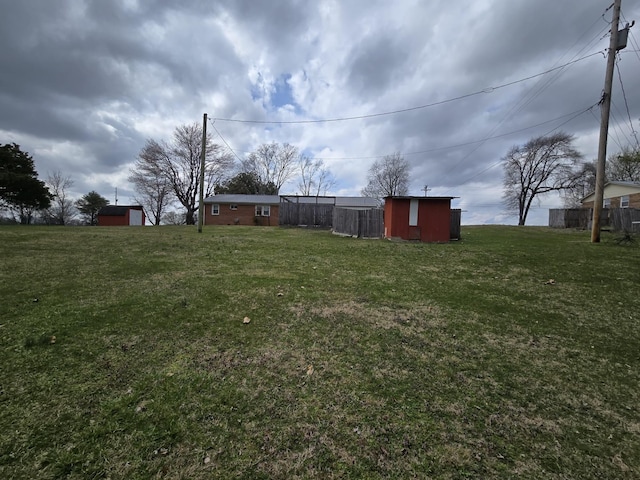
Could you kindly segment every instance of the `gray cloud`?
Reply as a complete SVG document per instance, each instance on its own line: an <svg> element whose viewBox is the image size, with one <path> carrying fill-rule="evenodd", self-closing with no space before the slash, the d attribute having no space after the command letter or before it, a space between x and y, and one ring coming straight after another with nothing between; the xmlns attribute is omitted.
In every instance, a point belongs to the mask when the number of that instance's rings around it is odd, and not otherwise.
<svg viewBox="0 0 640 480"><path fill-rule="evenodd" d="M373 96L389 88L393 82L397 81L398 77L405 74L405 70L411 61L411 46L403 43L399 32L390 32L383 34L371 34L353 47L345 69L348 73L349 84L353 91L365 96L365 98Z"/></svg>

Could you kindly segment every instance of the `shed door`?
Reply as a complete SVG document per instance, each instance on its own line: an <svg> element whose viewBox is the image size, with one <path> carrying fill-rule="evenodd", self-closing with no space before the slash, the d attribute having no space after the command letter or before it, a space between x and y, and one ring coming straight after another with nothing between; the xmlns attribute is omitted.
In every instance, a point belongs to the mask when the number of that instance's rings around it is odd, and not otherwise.
<svg viewBox="0 0 640 480"><path fill-rule="evenodd" d="M132 209L130 210L129 211L129 225L141 226L142 224L142 213L144 213L140 210L136 210Z"/></svg>
<svg viewBox="0 0 640 480"><path fill-rule="evenodd" d="M417 199L413 199L410 201L409 220L409 226L417 226L418 224L418 208L419 202Z"/></svg>

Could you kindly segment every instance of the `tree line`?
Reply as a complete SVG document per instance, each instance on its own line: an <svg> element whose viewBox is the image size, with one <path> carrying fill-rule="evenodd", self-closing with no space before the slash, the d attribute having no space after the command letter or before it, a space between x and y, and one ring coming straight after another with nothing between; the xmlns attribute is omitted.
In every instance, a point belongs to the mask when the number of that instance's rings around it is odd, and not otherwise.
<svg viewBox="0 0 640 480"><path fill-rule="evenodd" d="M36 171L33 159L28 153L21 150L19 145L13 143L0 146L0 209L9 213L11 221L23 224L32 224L37 214L41 223L60 225L66 225L76 223L84 223L92 225L97 224L97 212L109 203L108 200L93 191L74 201L69 198L69 191L73 184L71 178L63 175L60 171L56 171L49 175L45 181L40 180Z"/></svg>
<svg viewBox="0 0 640 480"><path fill-rule="evenodd" d="M142 206L150 223L195 224L197 217L202 161L202 130L198 123L176 127L170 140L148 139L130 169L128 178L135 191L134 201ZM273 142L260 145L243 159L236 159L232 153L212 141L211 135L207 135L204 168L204 197L215 194L279 194L283 185L297 175L298 194L305 196L322 196L335 186L336 179L321 159L314 159L300 152L298 148L287 143L281 144ZM81 224L96 225L98 211L109 204L108 200L93 190L75 201L69 197L74 181L58 170L50 174L45 181L39 180L32 157L15 144L7 144L0 148L0 208L9 213L13 221L25 224L33 223L36 213L40 223L59 225ZM369 171L367 186L362 191L362 195L382 198L388 195L405 195L408 191L409 165L400 154L393 154L375 162ZM172 208L177 205L183 210L178 213Z"/></svg>
<svg viewBox="0 0 640 480"><path fill-rule="evenodd" d="M204 197L215 194L261 194L278 195L283 185L297 176L298 194L305 196L322 196L335 186L336 179L321 159L312 159L290 143L263 143L244 158L237 158L225 148L213 142L212 136L207 133L205 141L204 182ZM176 203L183 209L185 224L196 224L197 216L202 160L202 128L198 123L176 127L170 140L148 139L130 171L129 181L133 184L136 192L135 200L144 207L148 219L155 225L159 225L166 217L166 211ZM368 183L362 194L381 198L387 195L404 194L408 191L409 165L400 154L394 154L374 163L369 172Z"/></svg>
<svg viewBox="0 0 640 480"><path fill-rule="evenodd" d="M162 223L181 224L196 224L201 170L202 130L198 123L176 127L169 141L148 139L138 155L128 178L135 190L134 201L143 206L147 218L156 226ZM596 161L585 162L582 155L574 146L575 137L565 132L533 138L524 144L512 146L503 158L503 202L508 211L518 215L518 225L524 225L531 207L545 194L556 192L563 196L567 207L579 206L582 199L595 190ZM297 175L299 195L326 195L337 181L321 159L310 158L288 143L264 143L241 160L206 136L205 180L205 198L214 194L278 194L283 185ZM36 213L42 223L59 225L80 224L96 225L98 211L110 202L93 190L74 201L68 196L74 180L58 171L49 174L46 181L39 180L32 157L14 143L0 146L0 209L9 212L14 222L31 224ZM399 152L377 159L368 170L366 186L361 190L361 195L382 200L385 196L403 196L409 193L410 165ZM606 166L606 181L627 181L640 183L640 148L627 148L609 157ZM178 204L183 211L172 210Z"/></svg>

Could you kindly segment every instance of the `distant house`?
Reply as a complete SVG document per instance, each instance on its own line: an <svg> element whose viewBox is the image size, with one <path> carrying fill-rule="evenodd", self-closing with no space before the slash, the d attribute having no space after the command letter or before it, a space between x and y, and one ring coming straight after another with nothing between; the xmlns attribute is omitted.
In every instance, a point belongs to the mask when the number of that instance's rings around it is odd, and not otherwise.
<svg viewBox="0 0 640 480"><path fill-rule="evenodd" d="M424 242L449 242L451 238L451 200L457 197L421 197L404 196L400 197L386 197L384 209L384 238L397 238L407 240L418 240Z"/></svg>
<svg viewBox="0 0 640 480"><path fill-rule="evenodd" d="M233 194L222 194L209 197L204 200L205 208L204 225L244 225L277 226L278 224L280 197L277 195L255 195Z"/></svg>
<svg viewBox="0 0 640 480"><path fill-rule="evenodd" d="M640 209L640 183L628 182L614 182L605 183L603 194L603 208L635 208ZM582 208L593 208L595 197L595 191L582 200Z"/></svg>
<svg viewBox="0 0 640 480"><path fill-rule="evenodd" d="M97 214L98 224L100 226L143 226L145 223L145 216L143 207L138 205L126 206L113 205L102 207Z"/></svg>

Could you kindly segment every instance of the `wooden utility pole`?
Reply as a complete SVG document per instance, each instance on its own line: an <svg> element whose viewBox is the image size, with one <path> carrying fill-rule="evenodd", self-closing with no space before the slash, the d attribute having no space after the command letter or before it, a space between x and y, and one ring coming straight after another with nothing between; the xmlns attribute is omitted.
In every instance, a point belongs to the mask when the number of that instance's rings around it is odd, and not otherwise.
<svg viewBox="0 0 640 480"><path fill-rule="evenodd" d="M596 184L592 223L591 242L596 243L600 242L600 221L603 205L604 184L607 142L612 88L615 60L618 44L618 28L621 6L621 0L614 0L613 11L613 16L611 24L610 46L608 51L607 66L603 96L601 102L601 123L596 174Z"/></svg>
<svg viewBox="0 0 640 480"><path fill-rule="evenodd" d="M199 198L198 221L198 233L202 233L205 212L204 209L204 184L206 161L206 147L207 117L207 113L203 113L202 139L200 172L199 185Z"/></svg>

